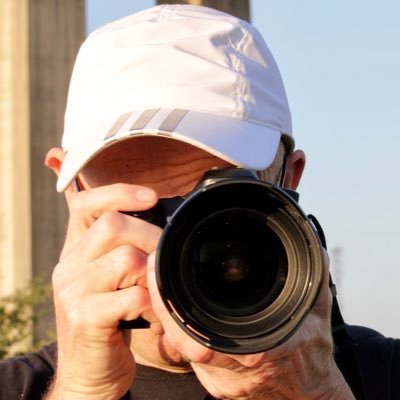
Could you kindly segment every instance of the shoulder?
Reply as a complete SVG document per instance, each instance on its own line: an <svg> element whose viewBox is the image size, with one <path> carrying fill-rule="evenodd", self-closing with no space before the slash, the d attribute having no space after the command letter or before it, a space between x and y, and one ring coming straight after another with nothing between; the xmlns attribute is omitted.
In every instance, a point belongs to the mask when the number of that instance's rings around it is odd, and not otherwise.
<svg viewBox="0 0 400 400"><path fill-rule="evenodd" d="M347 328L350 335L356 347L357 353L366 353L367 361L374 362L381 362L392 365L398 365L400 357L400 340L394 338L386 337L375 330L361 326L349 325Z"/></svg>
<svg viewBox="0 0 400 400"><path fill-rule="evenodd" d="M386 337L375 330L369 328L358 326L348 326L348 332L352 338L354 343L360 369L364 382L364 384L371 399L393 399L400 400L400 340ZM380 393L379 396L371 396L372 393Z"/></svg>
<svg viewBox="0 0 400 400"><path fill-rule="evenodd" d="M353 339L353 340L358 341L366 342L371 341L389 341L389 342L393 341L395 342L400 340L398 339L388 338L379 332L373 329L367 327L355 325L347 325L348 331Z"/></svg>
<svg viewBox="0 0 400 400"><path fill-rule="evenodd" d="M56 361L56 353L57 345L54 343L44 347L39 351L34 353L30 353L20 357L11 358L0 361L0 398L19 398L23 399L36 398L40 398L46 391L54 373Z"/></svg>

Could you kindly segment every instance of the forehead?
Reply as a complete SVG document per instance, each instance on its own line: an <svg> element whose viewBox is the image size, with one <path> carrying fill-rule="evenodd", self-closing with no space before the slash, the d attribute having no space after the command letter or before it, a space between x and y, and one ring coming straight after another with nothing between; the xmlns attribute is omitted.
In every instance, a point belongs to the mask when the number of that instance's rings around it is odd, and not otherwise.
<svg viewBox="0 0 400 400"><path fill-rule="evenodd" d="M144 165L148 167L153 166L157 167L171 163L176 163L177 160L185 160L189 161L201 158L206 158L215 160L219 160L218 158L205 151L187 143L173 139L156 136L143 136L120 141L110 145L95 156L86 166L92 168L96 166L101 168L106 165L109 167L125 169L127 165L135 164L135 168L141 169Z"/></svg>
<svg viewBox="0 0 400 400"><path fill-rule="evenodd" d="M132 183L146 183L164 180L170 180L177 176L193 176L193 179L199 177L206 171L214 167L227 167L232 165L214 156L209 153L189 144L172 139L156 137L137 137L118 142L111 145L95 156L82 170L82 174L95 186L119 182Z"/></svg>

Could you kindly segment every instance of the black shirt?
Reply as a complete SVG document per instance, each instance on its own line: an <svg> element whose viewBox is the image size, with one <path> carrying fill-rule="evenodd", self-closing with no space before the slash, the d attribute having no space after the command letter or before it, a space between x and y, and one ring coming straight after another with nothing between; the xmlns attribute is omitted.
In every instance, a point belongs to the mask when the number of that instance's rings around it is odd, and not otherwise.
<svg viewBox="0 0 400 400"><path fill-rule="evenodd" d="M361 371L365 395L365 400L400 400L400 340L389 339L370 329L359 327L349 326L349 331L355 343L356 352ZM39 400L46 393L54 373L56 360L56 344L54 343L45 347L38 352L21 357L4 360L0 362L0 400ZM153 368L138 365L136 377L129 393L124 396L124 400L197 400L212 399L201 385L194 373L182 374L172 373ZM343 350L338 349L335 355L338 366L351 386L352 373L343 356Z"/></svg>

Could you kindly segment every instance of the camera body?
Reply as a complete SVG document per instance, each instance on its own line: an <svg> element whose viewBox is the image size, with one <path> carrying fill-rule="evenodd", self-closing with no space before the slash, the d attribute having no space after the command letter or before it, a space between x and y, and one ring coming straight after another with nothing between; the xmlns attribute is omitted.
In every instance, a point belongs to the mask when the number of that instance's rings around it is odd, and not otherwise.
<svg viewBox="0 0 400 400"><path fill-rule="evenodd" d="M274 347L287 340L296 330L315 302L321 287L325 268L322 244L314 226L298 205L296 194L260 180L253 171L232 168L210 170L204 176L192 193L185 199L160 201L158 208L148 220L152 223L157 216L158 224L164 228L157 252L156 263L156 276L158 288L165 305L178 325L198 342L217 351L234 354L247 354L261 352Z"/></svg>

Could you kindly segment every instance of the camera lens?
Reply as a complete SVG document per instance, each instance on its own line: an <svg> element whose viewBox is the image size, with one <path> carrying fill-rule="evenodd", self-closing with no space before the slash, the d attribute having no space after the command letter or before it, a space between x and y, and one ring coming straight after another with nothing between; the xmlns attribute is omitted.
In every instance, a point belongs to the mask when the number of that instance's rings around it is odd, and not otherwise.
<svg viewBox="0 0 400 400"><path fill-rule="evenodd" d="M287 275L287 256L283 245L275 233L265 222L265 216L253 210L239 209L225 209L210 216L201 221L185 242L182 253L182 264L194 266L190 269L183 269L183 273L188 297L200 307L211 311L217 316L244 316L254 314L266 308L279 296L285 283Z"/></svg>
<svg viewBox="0 0 400 400"><path fill-rule="evenodd" d="M210 180L191 194L169 219L161 237L156 260L156 277L159 290L165 305L179 326L195 339L206 346L225 353L246 354L264 351L281 343L293 334L313 304L318 293L322 279L323 263L322 251L314 229L295 201L279 188L254 179L241 178L235 179L231 178L222 180Z"/></svg>

